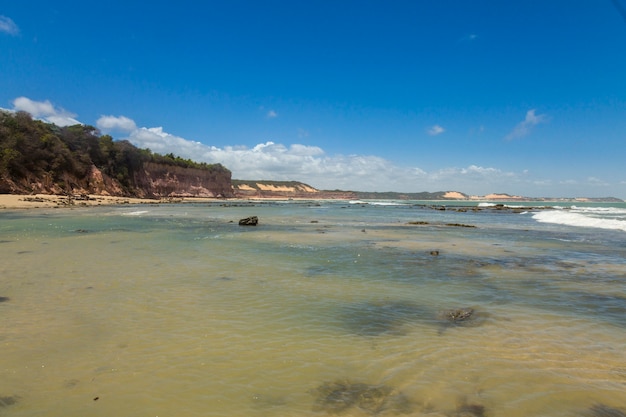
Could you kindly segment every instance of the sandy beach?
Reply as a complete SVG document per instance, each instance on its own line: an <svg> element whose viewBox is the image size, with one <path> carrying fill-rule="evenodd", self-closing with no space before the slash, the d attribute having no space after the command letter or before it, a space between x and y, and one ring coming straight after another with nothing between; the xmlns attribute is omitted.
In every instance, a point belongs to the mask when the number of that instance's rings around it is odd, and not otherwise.
<svg viewBox="0 0 626 417"><path fill-rule="evenodd" d="M216 199L208 198L193 198L189 199L177 198L151 199L94 195L76 197L42 194L27 195L9 194L0 194L0 209L20 209L43 208L54 208L110 205L139 204L150 204L173 203L190 202L213 201Z"/></svg>

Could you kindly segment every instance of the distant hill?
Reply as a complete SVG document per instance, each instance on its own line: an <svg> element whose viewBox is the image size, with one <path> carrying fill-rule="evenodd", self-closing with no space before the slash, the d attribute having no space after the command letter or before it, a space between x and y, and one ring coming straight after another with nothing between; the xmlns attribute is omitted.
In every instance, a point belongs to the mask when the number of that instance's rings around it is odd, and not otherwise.
<svg viewBox="0 0 626 417"><path fill-rule="evenodd" d="M86 125L61 127L34 119L26 112L15 113L0 111L0 193L96 194L118 196L155 198L162 197L232 197L231 172L220 164L198 163L169 154L161 155L146 149L139 149L127 141L114 141L110 135L99 135L96 128Z"/></svg>
<svg viewBox="0 0 626 417"><path fill-rule="evenodd" d="M429 192L409 193L387 192L355 192L358 199L379 199L402 200L443 200L447 199L448 192L442 191L436 192Z"/></svg>
<svg viewBox="0 0 626 417"><path fill-rule="evenodd" d="M319 190L307 184L296 181L255 180L241 180L233 179L232 182L233 191L236 197L241 198L292 198L315 199L354 199L358 198L354 192L348 191L329 191Z"/></svg>

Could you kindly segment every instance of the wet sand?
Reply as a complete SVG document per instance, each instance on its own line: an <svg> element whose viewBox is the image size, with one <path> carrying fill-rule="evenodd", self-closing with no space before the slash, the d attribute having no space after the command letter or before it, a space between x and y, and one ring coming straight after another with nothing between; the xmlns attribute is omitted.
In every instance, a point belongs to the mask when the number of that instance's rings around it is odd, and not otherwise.
<svg viewBox="0 0 626 417"><path fill-rule="evenodd" d="M13 194L0 194L0 209L17 209L50 208L75 207L88 206L116 205L133 204L154 204L169 203L200 202L215 201L218 199L212 198L169 198L155 199L94 195L71 197L58 195L38 194L27 195Z"/></svg>

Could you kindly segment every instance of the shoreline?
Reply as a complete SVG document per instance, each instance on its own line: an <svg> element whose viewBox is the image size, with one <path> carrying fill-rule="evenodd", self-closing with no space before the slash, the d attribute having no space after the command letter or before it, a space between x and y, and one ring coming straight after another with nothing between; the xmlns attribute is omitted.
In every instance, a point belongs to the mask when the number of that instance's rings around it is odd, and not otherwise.
<svg viewBox="0 0 626 417"><path fill-rule="evenodd" d="M77 197L45 194L0 194L0 209L26 209L49 208L64 208L87 207L108 205L147 204L155 204L175 202L180 202L184 199L153 199L96 195L90 195Z"/></svg>
<svg viewBox="0 0 626 417"><path fill-rule="evenodd" d="M283 201L324 201L328 200L339 201L361 201L367 204L367 200L354 200L342 198L296 197L279 196L249 197L241 196L232 198L212 197L166 197L157 199L100 195L90 194L92 195L68 196L49 194L0 194L0 210L44 209L57 208L72 208L104 206L141 205L164 204L204 203L227 202L260 202ZM568 203L583 203L612 204L613 202L583 200L579 199L561 199L557 198L549 199L542 198L535 200L528 199L522 200L463 199L427 200L423 200L442 205L446 203L451 203L456 206L460 203L468 203L472 206L479 203L487 203L509 205L529 203L542 203L547 204L554 203L558 205ZM380 201L378 198L370 201Z"/></svg>
<svg viewBox="0 0 626 417"><path fill-rule="evenodd" d="M311 198L295 198L278 196L274 197L256 197L252 198L240 197L231 198L211 197L167 197L158 199L114 196L96 195L67 196L48 194L0 194L0 210L42 209L47 208L73 208L103 206L143 205L166 204L232 202L277 201L313 201L319 199Z"/></svg>

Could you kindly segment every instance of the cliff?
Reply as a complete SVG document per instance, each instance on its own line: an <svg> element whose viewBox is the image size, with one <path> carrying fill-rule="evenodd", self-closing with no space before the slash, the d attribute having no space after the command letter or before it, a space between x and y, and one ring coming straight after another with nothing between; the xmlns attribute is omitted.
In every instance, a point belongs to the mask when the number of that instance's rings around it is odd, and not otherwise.
<svg viewBox="0 0 626 417"><path fill-rule="evenodd" d="M23 112L13 113L0 111L0 193L25 194L61 194L65 195L86 194L149 198L176 197L234 197L231 182L231 172L220 164L198 163L169 154L165 155L156 154L147 149L139 149L127 141L115 141L108 135L100 136L94 127L83 125L61 127L35 120L28 114Z"/></svg>
<svg viewBox="0 0 626 417"><path fill-rule="evenodd" d="M305 199L351 199L355 198L355 193L348 191L321 191L307 184L295 181L250 180L232 180L232 188L235 196L239 198L271 198L282 199L286 198Z"/></svg>
<svg viewBox="0 0 626 417"><path fill-rule="evenodd" d="M140 197L234 197L231 182L231 172L224 167L209 169L189 168L156 163L145 163L142 170L136 174L134 181Z"/></svg>

